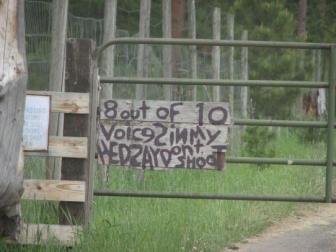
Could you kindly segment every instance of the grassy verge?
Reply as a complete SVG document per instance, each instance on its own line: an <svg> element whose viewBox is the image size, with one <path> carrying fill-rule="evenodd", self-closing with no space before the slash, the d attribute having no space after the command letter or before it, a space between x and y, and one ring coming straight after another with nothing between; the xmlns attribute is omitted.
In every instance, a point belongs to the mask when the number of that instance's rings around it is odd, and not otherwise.
<svg viewBox="0 0 336 252"><path fill-rule="evenodd" d="M299 204L287 203L224 201L165 199L142 199L110 197L108 198L95 198L94 203L95 213L92 230L84 236L81 244L71 250L74 251L219 251L226 246L262 231L268 226L294 210ZM140 182L136 171L119 169L110 169L110 188L115 190L136 191L195 192L218 193L240 193L264 195L322 195L324 169L321 167L273 166L261 169L255 166L247 165L228 165L224 172L177 170L169 172L145 172L144 180ZM322 159L325 155L325 148L324 144L302 145L293 135L283 139L277 139L277 157L296 158ZM25 202L23 206L25 222L57 223L56 213L57 206L53 204ZM65 249L53 246L39 247L8 247L0 244L0 251L65 251ZM35 176L42 173L41 164L35 161L28 161L26 171L28 176Z"/></svg>

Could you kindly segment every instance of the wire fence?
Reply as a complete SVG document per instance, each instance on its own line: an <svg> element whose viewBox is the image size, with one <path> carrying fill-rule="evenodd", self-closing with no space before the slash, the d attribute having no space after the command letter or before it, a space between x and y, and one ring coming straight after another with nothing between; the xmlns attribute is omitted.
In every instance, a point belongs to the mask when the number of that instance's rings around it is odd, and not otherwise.
<svg viewBox="0 0 336 252"><path fill-rule="evenodd" d="M52 3L48 2L29 0L25 1L27 56L28 60L29 80L28 85L30 89L48 89L49 68L51 41L52 17ZM67 32L69 38L89 38L94 40L98 46L102 44L104 31L104 20L100 19L84 17L79 17L69 13ZM136 45L117 45L115 51L115 76L136 76L137 70L137 61L138 53ZM212 74L211 61L211 47L207 48L200 48L197 53L197 76L200 78L211 78ZM149 77L161 77L163 70L163 63L162 46L149 46ZM179 77L186 77L190 76L190 55L188 47L181 47L181 58L178 67ZM133 86L123 85L116 85L115 90L115 97L124 98L135 97L135 91ZM226 68L229 51L221 48L220 61L221 66L220 78L228 78L228 74ZM164 95L162 89L159 85L147 89L147 99L162 99ZM156 34L161 27L162 21L156 11L151 21L150 29ZM198 99L203 100L212 100L212 91L201 86ZM129 31L117 28L116 37L135 37L139 34L133 30ZM240 79L241 75L240 67L241 65L240 60L234 60L234 78ZM122 12L126 12L130 15L134 15L138 13L139 9L126 10L121 5L118 11ZM203 22L211 24L212 15L210 10ZM237 112L239 112L239 99L235 99L236 103ZM206 34L202 33L201 37L211 36L211 31ZM227 92L224 91L223 98L227 100ZM239 87L235 95L239 98ZM186 32L186 24L182 31ZM153 9L158 7L152 6Z"/></svg>
<svg viewBox="0 0 336 252"><path fill-rule="evenodd" d="M248 79L250 74L256 73L255 62L259 64L258 74L260 79L297 79L301 78L319 80L323 79L316 66L320 65L316 59L323 61L316 53L310 54L306 52L304 65L308 66L308 70L298 69L302 63L297 55L301 53L283 49L276 52L265 49L263 54L258 55L257 49L249 49L248 54L253 54L250 61L244 57L242 48L236 48L232 52L230 47L221 47L219 51L219 79ZM48 89L50 62L52 18L52 3L48 2L32 0L25 0L26 28L26 42L29 76L28 89L44 90ZM97 46L103 44L104 30L104 18L79 17L68 12L67 34L68 38L89 38L95 41ZM137 45L124 44L115 46L114 57L114 76L137 77L139 65L139 53ZM131 8L125 8L126 2L118 1L116 26L117 26L115 37L139 37L140 7L141 0L136 8L133 2ZM196 38L213 38L214 7L210 4L203 8L199 8L200 0L186 2L195 2L194 9L187 8L188 18L195 9L202 18L195 18L194 23ZM242 102L243 87L235 87L233 92L227 87L219 88L221 100L230 101L233 112L235 118L245 118L244 106L250 109L249 116L255 118L250 100ZM212 46L199 46L196 50L196 78L209 79L213 78ZM162 45L147 45L148 55L147 63L148 77L163 77L165 72L164 55ZM189 78L193 76L191 67L192 63L190 46L172 46L173 52L177 47L179 51L179 62L170 62L175 65L172 77ZM149 33L149 37L163 37L164 13L163 15L162 1L151 1L151 7ZM219 10L221 39L241 39L243 34L240 29L235 29L233 16L232 31L230 35L230 28L229 15ZM136 85L116 84L113 87L113 98L136 98ZM271 72L260 72L260 69L266 69L272 58L278 56L291 57L300 61L293 63L285 73L280 65L277 69L278 62L272 61L274 65ZM152 85L149 87L145 87L146 99L160 100L165 98L165 89L160 85ZM202 101L209 101L215 99L214 87L198 86L196 99ZM192 100L193 87L173 87L173 99L179 99ZM306 115L303 115L301 98L294 98L298 100L291 109L295 119L301 119ZM180 36L190 37L190 20L181 24ZM257 56L266 58L265 65L260 67ZM270 90L266 88L261 88L262 96L269 96ZM246 63L244 68L244 58Z"/></svg>

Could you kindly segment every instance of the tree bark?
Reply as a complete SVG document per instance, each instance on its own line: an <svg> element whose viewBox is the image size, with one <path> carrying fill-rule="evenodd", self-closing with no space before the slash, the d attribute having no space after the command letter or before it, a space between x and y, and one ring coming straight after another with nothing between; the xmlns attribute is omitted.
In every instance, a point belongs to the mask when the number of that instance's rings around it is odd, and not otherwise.
<svg viewBox="0 0 336 252"><path fill-rule="evenodd" d="M25 41L24 18L24 0L2 0L0 3L0 175L0 237L8 237L16 241L19 232L20 220L20 214L19 203L23 190L23 165L21 145L22 139L25 94L27 79L27 70L25 56Z"/></svg>

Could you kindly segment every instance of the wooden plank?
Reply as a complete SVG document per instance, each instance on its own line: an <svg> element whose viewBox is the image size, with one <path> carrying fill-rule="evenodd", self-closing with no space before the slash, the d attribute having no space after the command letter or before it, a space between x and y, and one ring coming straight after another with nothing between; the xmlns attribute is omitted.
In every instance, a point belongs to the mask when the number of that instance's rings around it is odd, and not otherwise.
<svg viewBox="0 0 336 252"><path fill-rule="evenodd" d="M81 226L61 225L36 224L35 224L22 224L20 235L17 243L29 245L41 245L54 242L60 243L65 246L73 246L79 243L79 236L82 234L83 230Z"/></svg>
<svg viewBox="0 0 336 252"><path fill-rule="evenodd" d="M102 122L100 125L100 132L97 151L100 163L126 166L147 168L162 167L194 168L217 167L217 165L210 156L218 152L225 153L228 143L228 127L211 125L201 126L193 124L174 124L152 123L145 122L127 126L114 123ZM192 163L199 159L199 163ZM205 160L210 161L205 164Z"/></svg>
<svg viewBox="0 0 336 252"><path fill-rule="evenodd" d="M37 200L58 201L81 202L85 202L85 183L82 181L58 180L35 180L29 179L24 181L24 191L22 199L31 200Z"/></svg>
<svg viewBox="0 0 336 252"><path fill-rule="evenodd" d="M179 144L186 144L186 142L190 142L195 145L198 139L202 139L205 145L202 149L212 150L211 145L216 145L227 144L228 130L227 125L204 125L202 126L194 124L172 124L153 122L155 123L147 122L136 122L125 125L125 124L119 122L101 121L99 129L100 129L99 140L110 141L121 143L150 145L154 146L158 143L165 148L171 148Z"/></svg>
<svg viewBox="0 0 336 252"><path fill-rule="evenodd" d="M227 144L228 127L231 121L228 104L223 102L176 102L166 101L108 100L103 102L103 113L110 122L102 120L100 124L100 129L98 150L99 162L105 165L109 164L125 166L148 168L153 169L157 167L192 168L216 168L223 169L224 165L224 153L226 152Z"/></svg>
<svg viewBox="0 0 336 252"><path fill-rule="evenodd" d="M64 137L50 136L49 139L49 147L48 151L41 151L37 152L33 151L23 153L27 156L40 156L61 157L66 157L70 158L83 159L87 158L88 154L88 138L86 137Z"/></svg>
<svg viewBox="0 0 336 252"><path fill-rule="evenodd" d="M37 95L50 95L51 97L51 112L69 113L80 114L88 114L89 112L89 94L87 93L76 93L66 92L46 91L27 91L26 94Z"/></svg>
<svg viewBox="0 0 336 252"><path fill-rule="evenodd" d="M103 100L102 103L100 118L103 119L110 119L116 121L134 120L139 121L158 122L183 123L206 124L211 124L211 119L218 121L223 117L223 112L227 112L227 118L223 124L227 125L231 123L231 118L228 107L228 103L224 102L212 102L170 101L139 100L129 100L120 99L116 100ZM202 116L202 122L199 121Z"/></svg>

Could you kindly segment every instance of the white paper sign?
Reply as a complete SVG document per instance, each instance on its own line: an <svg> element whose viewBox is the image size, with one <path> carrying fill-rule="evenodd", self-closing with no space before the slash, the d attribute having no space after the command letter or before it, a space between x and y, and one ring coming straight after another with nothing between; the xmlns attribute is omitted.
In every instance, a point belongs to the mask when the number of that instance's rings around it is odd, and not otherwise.
<svg viewBox="0 0 336 252"><path fill-rule="evenodd" d="M48 134L49 128L50 106L50 96L30 95L26 95L25 111L24 116L23 139L23 146L25 151L48 151Z"/></svg>

